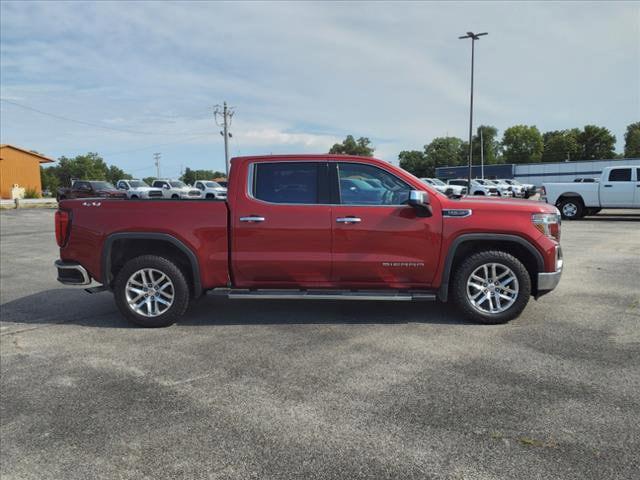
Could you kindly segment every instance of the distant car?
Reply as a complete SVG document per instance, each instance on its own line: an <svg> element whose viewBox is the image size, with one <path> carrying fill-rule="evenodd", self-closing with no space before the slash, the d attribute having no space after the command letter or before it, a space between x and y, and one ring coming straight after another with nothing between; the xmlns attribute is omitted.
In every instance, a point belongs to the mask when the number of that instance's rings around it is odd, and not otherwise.
<svg viewBox="0 0 640 480"><path fill-rule="evenodd" d="M162 189L150 187L147 183L141 180L133 179L124 179L119 181L115 184L118 189L126 192L128 198L133 199L163 198L163 194Z"/></svg>
<svg viewBox="0 0 640 480"><path fill-rule="evenodd" d="M461 197L467 193L467 189L465 186L455 185L449 185L442 181L436 178L430 178L426 177L424 178L420 178L420 180L436 189L438 191L450 197L455 196Z"/></svg>
<svg viewBox="0 0 640 480"><path fill-rule="evenodd" d="M532 184L524 184L514 179L502 179L502 181L506 183L515 187L516 186L522 187L523 191L523 197L528 198L536 193L536 186Z"/></svg>
<svg viewBox="0 0 640 480"><path fill-rule="evenodd" d="M480 183L476 180L471 180L471 188L468 188L468 181L465 179L453 179L448 181L448 185L457 185L467 187L469 192L471 195L490 196L500 196L499 192L497 187L493 185L485 185Z"/></svg>
<svg viewBox="0 0 640 480"><path fill-rule="evenodd" d="M574 182L581 183L595 183L599 181L598 179L594 178L583 177L579 177L574 179Z"/></svg>
<svg viewBox="0 0 640 480"><path fill-rule="evenodd" d="M118 190L110 183L105 181L97 181L75 180L70 188L65 187L59 188L56 195L58 200L81 198L94 198L98 197L109 198L126 198L126 193Z"/></svg>
<svg viewBox="0 0 640 480"><path fill-rule="evenodd" d="M505 183L502 183L496 180L482 179L476 179L476 181L484 185L489 186L495 186L498 190L500 196L507 197L513 197L513 191L511 186Z"/></svg>
<svg viewBox="0 0 640 480"><path fill-rule="evenodd" d="M195 181L194 187L201 191L204 198L217 199L227 200L227 189L223 187L218 183L214 181Z"/></svg>
<svg viewBox="0 0 640 480"><path fill-rule="evenodd" d="M221 187L228 188L228 181L224 180L226 181L216 181L216 183L218 183Z"/></svg>
<svg viewBox="0 0 640 480"><path fill-rule="evenodd" d="M158 179L153 182L153 187L161 189L164 198L175 199L198 199L203 197L202 192L195 188L189 186L180 180L166 179Z"/></svg>

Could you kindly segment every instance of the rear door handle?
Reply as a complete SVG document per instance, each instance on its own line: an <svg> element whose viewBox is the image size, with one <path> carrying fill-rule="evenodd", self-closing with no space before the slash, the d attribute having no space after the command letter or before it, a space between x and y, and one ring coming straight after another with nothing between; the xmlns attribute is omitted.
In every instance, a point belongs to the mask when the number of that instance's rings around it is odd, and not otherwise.
<svg viewBox="0 0 640 480"><path fill-rule="evenodd" d="M609 188L613 186L611 185L604 185L605 188Z"/></svg>
<svg viewBox="0 0 640 480"><path fill-rule="evenodd" d="M247 216L245 217L240 217L240 222L247 222L252 223L263 222L265 221L265 217L257 216Z"/></svg>
<svg viewBox="0 0 640 480"><path fill-rule="evenodd" d="M335 219L337 223L353 224L362 222L361 218L355 217L339 217Z"/></svg>

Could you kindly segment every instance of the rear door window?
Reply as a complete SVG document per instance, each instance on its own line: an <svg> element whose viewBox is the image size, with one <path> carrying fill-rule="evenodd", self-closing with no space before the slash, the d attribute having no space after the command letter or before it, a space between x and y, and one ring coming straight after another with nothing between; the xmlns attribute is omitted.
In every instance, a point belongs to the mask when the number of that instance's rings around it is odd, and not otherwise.
<svg viewBox="0 0 640 480"><path fill-rule="evenodd" d="M608 180L612 182L626 182L631 181L631 176L632 172L631 168L617 168L619 169L614 169L610 171Z"/></svg>
<svg viewBox="0 0 640 480"><path fill-rule="evenodd" d="M252 195L257 199L272 203L287 204L319 204L319 164L315 162L279 162L275 163L254 163L253 186Z"/></svg>

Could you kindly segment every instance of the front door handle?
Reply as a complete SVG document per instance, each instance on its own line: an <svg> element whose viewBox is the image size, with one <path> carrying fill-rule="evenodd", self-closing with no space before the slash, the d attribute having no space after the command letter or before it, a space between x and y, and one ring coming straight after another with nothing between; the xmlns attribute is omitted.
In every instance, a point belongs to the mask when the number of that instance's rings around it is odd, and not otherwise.
<svg viewBox="0 0 640 480"><path fill-rule="evenodd" d="M611 185L604 185L605 188L610 188L613 186Z"/></svg>
<svg viewBox="0 0 640 480"><path fill-rule="evenodd" d="M257 216L247 216L245 217L240 217L240 222L247 222L252 223L263 222L265 221L265 217Z"/></svg>
<svg viewBox="0 0 640 480"><path fill-rule="evenodd" d="M339 217L335 219L337 223L353 224L362 222L361 218L355 217Z"/></svg>

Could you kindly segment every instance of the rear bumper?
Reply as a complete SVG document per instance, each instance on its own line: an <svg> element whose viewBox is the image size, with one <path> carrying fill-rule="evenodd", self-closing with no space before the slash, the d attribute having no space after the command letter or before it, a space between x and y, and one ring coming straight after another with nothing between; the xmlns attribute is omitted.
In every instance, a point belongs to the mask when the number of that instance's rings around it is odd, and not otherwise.
<svg viewBox="0 0 640 480"><path fill-rule="evenodd" d="M61 260L56 260L54 264L57 269L58 274L57 279L60 283L67 285L87 285L91 283L91 277L85 268L74 262L65 262Z"/></svg>

